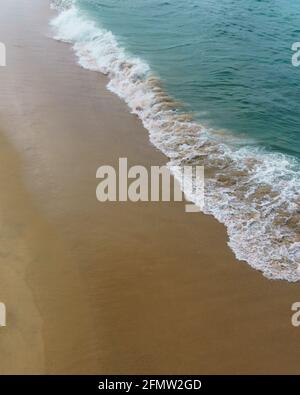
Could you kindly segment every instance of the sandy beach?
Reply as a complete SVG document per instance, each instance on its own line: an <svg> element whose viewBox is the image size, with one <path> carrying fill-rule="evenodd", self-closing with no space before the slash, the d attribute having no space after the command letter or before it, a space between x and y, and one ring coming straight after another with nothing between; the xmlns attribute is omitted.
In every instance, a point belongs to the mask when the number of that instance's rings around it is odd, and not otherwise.
<svg viewBox="0 0 300 395"><path fill-rule="evenodd" d="M237 261L228 246L225 228L212 217L184 212L184 203L111 203L99 203L96 198L96 169L103 164L117 167L119 157L127 157L130 165L163 165L168 160L150 144L147 131L121 100L106 89L107 80L104 75L82 69L77 63L70 45L52 40L49 21L56 13L50 9L48 0L2 0L0 16L0 40L7 46L7 67L0 68L0 177L1 183L0 206L0 300L7 305L7 326L0 328L0 374L255 374L300 374L300 329L291 325L291 305L300 300L299 284L269 280L243 262Z"/></svg>

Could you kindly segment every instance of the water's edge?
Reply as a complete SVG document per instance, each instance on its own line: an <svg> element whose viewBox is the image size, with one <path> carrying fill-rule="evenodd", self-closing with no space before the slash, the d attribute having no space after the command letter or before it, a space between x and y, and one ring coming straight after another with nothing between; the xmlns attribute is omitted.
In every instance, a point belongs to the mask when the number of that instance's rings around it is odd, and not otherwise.
<svg viewBox="0 0 300 395"><path fill-rule="evenodd" d="M51 5L59 10L59 15L51 22L55 39L71 43L82 67L106 74L109 78L108 89L123 99L128 105L132 113L138 116L149 133L150 141L170 159L169 166L202 165L207 170L205 184L205 213L211 214L227 227L229 238L229 245L239 260L243 260L270 279L282 279L293 282L300 280L300 238L299 234L300 212L300 180L298 174L299 164L297 160L284 154L266 152L259 148L238 148L228 137L228 143L220 139L217 131L206 129L192 119L191 115L178 111L178 104L162 88L159 78L152 73L150 66L140 59L131 56L120 46L112 33L100 27L86 18L71 0L54 0ZM199 198L196 194L188 196L195 204L199 203Z"/></svg>

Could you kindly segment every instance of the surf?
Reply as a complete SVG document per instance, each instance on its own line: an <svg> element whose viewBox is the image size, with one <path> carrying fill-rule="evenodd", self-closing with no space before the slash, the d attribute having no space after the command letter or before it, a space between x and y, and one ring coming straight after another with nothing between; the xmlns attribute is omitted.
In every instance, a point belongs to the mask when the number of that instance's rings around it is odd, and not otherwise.
<svg viewBox="0 0 300 395"><path fill-rule="evenodd" d="M270 279L279 279L294 282L300 280L300 191L299 162L296 158L280 152L271 152L260 146L241 144L242 138L203 125L190 113L183 110L178 103L164 88L159 76L152 71L151 66L140 58L130 54L121 46L113 33L91 20L73 3L57 3L60 13L51 23L54 33L54 38L72 44L80 65L87 69L97 71L107 75L109 81L107 87L126 102L131 112L138 116L149 133L150 142L162 151L169 159L168 165L170 169L189 165L205 167L205 204L202 212L212 215L226 226L229 239L228 244L238 259L244 261ZM189 196L191 201L197 205L197 196ZM177 174L173 171L174 176L180 181Z"/></svg>

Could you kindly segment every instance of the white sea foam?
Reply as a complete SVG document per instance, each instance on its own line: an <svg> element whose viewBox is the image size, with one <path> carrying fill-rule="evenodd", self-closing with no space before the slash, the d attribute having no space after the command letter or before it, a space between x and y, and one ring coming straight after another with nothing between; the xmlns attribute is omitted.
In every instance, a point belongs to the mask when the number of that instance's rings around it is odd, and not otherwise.
<svg viewBox="0 0 300 395"><path fill-rule="evenodd" d="M140 59L129 55L120 46L112 33L100 27L90 20L69 0L56 0L56 4L62 12L51 22L56 39L72 43L80 65L85 68L101 72L107 75L109 79L108 88L125 100L132 112L138 115L149 132L151 142L170 158L169 166L178 166L187 164L204 165L206 170L205 201L204 212L213 215L228 228L229 244L238 259L247 261L252 267L261 271L267 278L294 281L300 280L300 192L299 163L294 159L283 154L266 152L258 148L248 147L239 148L229 140L225 142L216 131L204 129L199 123L192 120L189 114L183 114L178 111L176 102L165 93L161 87L159 79L152 74L149 66ZM196 204L198 196L188 196Z"/></svg>

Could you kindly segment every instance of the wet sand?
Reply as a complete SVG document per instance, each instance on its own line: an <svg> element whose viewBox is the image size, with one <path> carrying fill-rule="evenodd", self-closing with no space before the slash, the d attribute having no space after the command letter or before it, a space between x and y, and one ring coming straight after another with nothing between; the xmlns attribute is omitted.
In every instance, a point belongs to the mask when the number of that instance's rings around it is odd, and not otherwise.
<svg viewBox="0 0 300 395"><path fill-rule="evenodd" d="M117 166L119 157L127 157L130 165L140 164L146 166L166 164L166 158L149 143L147 134L138 119L129 113L125 104L106 90L106 76L80 69L69 45L51 40L48 25L51 12L48 0L2 0L0 17L0 40L7 45L7 68L0 68L0 230L0 300L8 307L7 326L0 329L0 373L32 373L153 374L184 373L188 374L221 373L300 373L300 329L291 326L291 304L300 300L299 284L270 281L244 263L236 260L227 245L225 228L212 218L201 214L186 214L182 203L99 203L96 199L96 169L103 164Z"/></svg>

